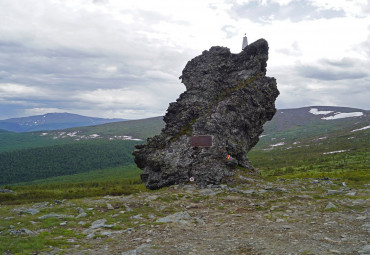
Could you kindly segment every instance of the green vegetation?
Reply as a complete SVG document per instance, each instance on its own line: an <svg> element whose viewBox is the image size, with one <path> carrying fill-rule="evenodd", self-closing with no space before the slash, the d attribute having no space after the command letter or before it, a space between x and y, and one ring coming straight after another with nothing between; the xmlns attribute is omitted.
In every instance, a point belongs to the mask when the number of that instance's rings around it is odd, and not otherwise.
<svg viewBox="0 0 370 255"><path fill-rule="evenodd" d="M51 235L48 231L42 231L39 235L35 236L31 236L27 238L14 238L14 236L7 236L1 237L1 244L0 251L3 254L11 254L6 251L12 251L11 255L12 254L31 254L42 249L51 245L54 246L67 244L65 241L50 240L48 237Z"/></svg>
<svg viewBox="0 0 370 255"><path fill-rule="evenodd" d="M137 141L117 141L95 140L90 141L54 146L40 148L36 148L0 153L0 184L8 184L24 182L58 176L82 173L100 169L108 168L126 164L132 164L133 160L132 152Z"/></svg>
<svg viewBox="0 0 370 255"><path fill-rule="evenodd" d="M263 156L256 153L250 155L251 160L253 160L255 166L259 166L259 170L262 172L263 176L269 177L290 178L321 178L325 177L334 178L338 178L346 180L365 183L370 181L370 176L369 165L370 161L369 152L365 150L359 151L342 153L325 155L319 155L315 156L311 154L305 155L306 157L299 158L295 161L291 158L281 160L277 157L272 156L269 160L263 159ZM276 167L267 166L265 162L270 162L275 160L276 164ZM292 154L285 153L289 156L294 155L293 151Z"/></svg>

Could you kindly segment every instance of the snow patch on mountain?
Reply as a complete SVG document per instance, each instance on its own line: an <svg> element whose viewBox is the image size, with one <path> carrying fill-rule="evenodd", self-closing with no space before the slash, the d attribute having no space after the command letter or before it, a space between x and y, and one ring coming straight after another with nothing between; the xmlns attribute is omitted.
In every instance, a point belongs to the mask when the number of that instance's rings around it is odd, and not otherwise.
<svg viewBox="0 0 370 255"><path fill-rule="evenodd" d="M330 120L346 118L352 117L356 117L363 116L363 112L356 112L344 113L338 112L336 113L334 114L336 115L320 118L323 120Z"/></svg>
<svg viewBox="0 0 370 255"><path fill-rule="evenodd" d="M334 151L322 153L324 155L333 154L345 152L350 150L337 150L339 151Z"/></svg>
<svg viewBox="0 0 370 255"><path fill-rule="evenodd" d="M72 132L65 134L70 137L76 137L78 132L76 131Z"/></svg>
<svg viewBox="0 0 370 255"><path fill-rule="evenodd" d="M365 127L353 130L350 132L355 132L363 130L370 129L370 124L369 126L365 126Z"/></svg>
<svg viewBox="0 0 370 255"><path fill-rule="evenodd" d="M131 136L126 136L128 135L122 136L116 136L118 135L112 136L103 136L98 134L94 134L88 135L80 134L80 131L67 132L61 131L55 131L57 132L45 133L41 133L40 136L44 136L48 135L52 136L52 139L57 139L72 138L77 141L83 140L98 139L118 140L124 140L139 141L143 141L142 139L134 138Z"/></svg>
<svg viewBox="0 0 370 255"><path fill-rule="evenodd" d="M325 137L320 137L313 140L314 141L322 140L327 139L326 135Z"/></svg>
<svg viewBox="0 0 370 255"><path fill-rule="evenodd" d="M333 112L334 111L320 111L316 108L311 108L309 112L312 114L317 115L326 115Z"/></svg>
<svg viewBox="0 0 370 255"><path fill-rule="evenodd" d="M285 142L282 142L275 144L269 146L274 147L285 145Z"/></svg>

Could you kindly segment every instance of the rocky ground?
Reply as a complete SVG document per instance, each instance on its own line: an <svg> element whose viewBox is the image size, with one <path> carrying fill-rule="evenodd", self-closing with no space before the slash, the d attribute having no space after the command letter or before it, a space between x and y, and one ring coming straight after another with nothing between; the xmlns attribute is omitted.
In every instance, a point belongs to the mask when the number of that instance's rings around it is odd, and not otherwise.
<svg viewBox="0 0 370 255"><path fill-rule="evenodd" d="M194 185L173 186L168 188L125 196L93 198L49 202L15 206L0 205L0 236L10 236L15 239L42 236L50 240L36 254L120 254L124 255L139 254L370 254L369 233L370 229L369 198L369 185L350 186L337 180L321 179L287 180L268 182L258 178L245 179L245 183L232 187L224 185L198 188Z"/></svg>

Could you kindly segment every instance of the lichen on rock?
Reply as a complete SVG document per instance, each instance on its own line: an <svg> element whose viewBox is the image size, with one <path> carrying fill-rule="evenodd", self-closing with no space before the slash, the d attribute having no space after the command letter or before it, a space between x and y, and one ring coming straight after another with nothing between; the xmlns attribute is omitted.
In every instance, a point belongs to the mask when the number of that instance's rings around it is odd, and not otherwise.
<svg viewBox="0 0 370 255"><path fill-rule="evenodd" d="M266 40L261 39L249 45L239 54L232 54L228 48L216 46L196 57L187 63L180 77L187 90L174 102L170 104L164 119L166 125L160 134L147 140L147 144L137 145L134 153L136 165L143 170L141 177L148 189L156 189L174 184L188 183L191 177L200 186L211 184L219 184L225 181L234 174L238 166L254 171L252 166L247 157L247 152L256 145L263 130L263 124L272 118L276 112L275 101L279 94L275 79L265 76L268 57L268 44ZM211 140L211 144L201 146L202 140Z"/></svg>

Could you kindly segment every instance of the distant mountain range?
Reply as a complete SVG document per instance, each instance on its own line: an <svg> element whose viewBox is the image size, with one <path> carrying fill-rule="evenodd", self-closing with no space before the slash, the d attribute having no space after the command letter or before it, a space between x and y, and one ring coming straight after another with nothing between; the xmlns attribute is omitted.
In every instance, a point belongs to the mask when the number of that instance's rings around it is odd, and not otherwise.
<svg viewBox="0 0 370 255"><path fill-rule="evenodd" d="M15 118L8 119L4 120L0 120L0 132L5 131L3 130L14 132L25 132L47 130L56 130L69 128L76 127L96 125L114 122L121 121L125 121L125 119L109 119L92 117L88 117L75 114L67 113L46 113L48 114L27 117Z"/></svg>
<svg viewBox="0 0 370 255"><path fill-rule="evenodd" d="M366 110L343 107L316 106L291 109L286 109L278 110L272 120L265 123L264 128L264 132L260 135L260 140L253 150L259 150L296 147L299 143L307 141L309 143L317 139L321 140L342 137L346 139L349 137L366 137L370 131L370 111ZM4 130L0 130L0 152L10 151L25 148L30 148L78 142L83 141L100 139L105 140L133 140L139 142L160 133L165 124L162 116L145 119L113 122L114 120L110 120L95 118L81 117L91 121L85 121L83 127L71 127L70 123L64 124L70 127L66 129L52 130L46 131L46 126L38 127L44 131L37 131L21 133L12 133ZM114 123L99 124L99 121L110 121ZM72 124L77 126L78 122L76 121ZM64 125L60 123L56 125ZM35 125L34 129L38 129Z"/></svg>
<svg viewBox="0 0 370 255"><path fill-rule="evenodd" d="M344 107L318 106L307 107L292 109L284 109L278 110L272 120L265 123L264 127L264 131L259 142L270 140L266 138L274 138L283 137L286 139L301 139L345 130L349 131L370 125L370 111L366 110ZM50 132L46 135L52 136L56 139L63 138L68 138L75 135L77 140L80 136L85 137L108 139L113 139L120 136L130 136L135 138L144 140L149 137L159 134L161 130L164 126L163 117L153 117L153 118L129 121L110 123L95 126L71 128L66 130L59 130Z"/></svg>

